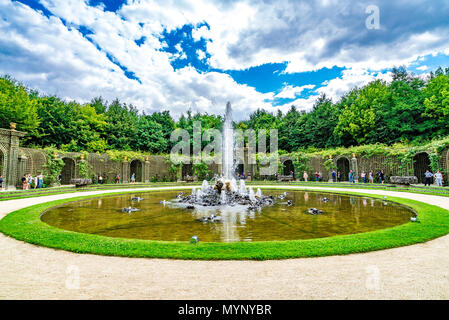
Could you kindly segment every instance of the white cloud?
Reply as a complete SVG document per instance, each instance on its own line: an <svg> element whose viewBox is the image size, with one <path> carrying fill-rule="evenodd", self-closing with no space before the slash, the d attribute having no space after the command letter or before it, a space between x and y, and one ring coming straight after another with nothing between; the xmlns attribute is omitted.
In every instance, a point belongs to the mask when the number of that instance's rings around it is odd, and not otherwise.
<svg viewBox="0 0 449 320"><path fill-rule="evenodd" d="M100 8L88 6L83 0L40 0L50 11L74 26L83 25L94 32L90 37L102 50L98 49L74 28L68 30L57 17L48 18L20 3L0 0L0 73L9 73L26 84L50 94L57 94L64 98L85 101L100 95L109 100L117 98L146 110L159 110L167 107L175 116L191 107L203 112L222 113L228 100L241 110L237 115L242 118L257 108L275 110L268 101L278 98L297 99L278 108L284 111L294 103L300 109L310 109L317 97L300 98L301 91L313 87L286 85L278 94L257 92L254 88L236 83L229 75L213 72L200 73L190 67L174 71L169 61L188 58L179 44L175 55L159 50L168 44L158 39L165 29L169 31L187 24L197 25L206 21L210 28L203 26L192 31L193 40L208 39L206 52L212 56L208 60L212 67L224 69L242 69L267 63L288 62L286 72L302 72L338 66L347 68L339 78L327 80L315 93L324 93L335 100L355 86L359 86L378 78L389 79L390 74L372 72L398 65L407 65L425 55L443 52L448 54L449 28L446 24L432 26L431 15L440 15L448 6L443 2L437 4L438 10L421 12L421 29L414 27L416 4L404 5L405 0L392 1L380 1L382 30L370 31L364 28L364 2L325 0L314 2L298 1L254 2L249 0L233 1L145 1L129 0L118 13L105 12ZM141 83L126 77L122 69L107 58L106 52L113 55L118 62L140 79ZM145 44L139 47L133 40L146 36ZM399 11L401 15L384 15L387 9ZM200 49L197 54L200 59L206 58L206 53Z"/></svg>
<svg viewBox="0 0 449 320"><path fill-rule="evenodd" d="M275 98L281 98L294 99L299 95L306 89L312 89L316 86L314 85L306 85L298 87L298 86L287 85L282 88L282 89L276 96L275 94Z"/></svg>
<svg viewBox="0 0 449 320"><path fill-rule="evenodd" d="M199 59L202 60L206 58L206 53L203 51L199 49L196 51L196 55L197 54Z"/></svg>
<svg viewBox="0 0 449 320"><path fill-rule="evenodd" d="M341 75L343 76L327 81L326 85L322 87L317 89L316 92L320 94L325 94L335 102L343 95L348 92L353 88L362 86L370 82L379 79L387 82L392 80L391 72L381 73L375 74L366 69L355 69L344 70Z"/></svg>

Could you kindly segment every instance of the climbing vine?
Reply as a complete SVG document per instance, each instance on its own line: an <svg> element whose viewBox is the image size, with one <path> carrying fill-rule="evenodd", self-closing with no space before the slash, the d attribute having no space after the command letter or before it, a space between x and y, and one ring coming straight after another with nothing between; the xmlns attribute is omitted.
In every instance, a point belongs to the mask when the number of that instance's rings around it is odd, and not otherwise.
<svg viewBox="0 0 449 320"><path fill-rule="evenodd" d="M58 157L59 150L52 147L48 147L44 149L47 157L47 163L43 165L44 169L44 184L48 186L53 184L58 183L58 177L61 171L65 164L63 160Z"/></svg>

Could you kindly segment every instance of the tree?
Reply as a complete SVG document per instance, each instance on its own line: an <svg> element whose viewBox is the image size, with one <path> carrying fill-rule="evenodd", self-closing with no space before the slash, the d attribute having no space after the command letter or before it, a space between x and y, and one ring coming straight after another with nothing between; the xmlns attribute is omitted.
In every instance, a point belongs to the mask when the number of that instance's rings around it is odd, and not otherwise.
<svg viewBox="0 0 449 320"><path fill-rule="evenodd" d="M338 122L339 110L326 95L322 94L315 103L312 110L308 113L303 113L298 119L293 130L291 131L294 135L291 138L297 149L301 147L305 148L309 147L322 148L335 144L333 137L334 129Z"/></svg>
<svg viewBox="0 0 449 320"><path fill-rule="evenodd" d="M167 149L168 141L165 137L164 134L162 125L153 120L153 117L144 115L139 117L137 124L137 137L135 147L139 150L144 151L148 151L152 153L159 153Z"/></svg>
<svg viewBox="0 0 449 320"><path fill-rule="evenodd" d="M122 105L118 99L115 99L108 107L106 112L105 112L107 124L106 131L106 138L111 148L118 150L132 150L133 143L136 139L137 132L138 110L131 105L129 107L125 104Z"/></svg>
<svg viewBox="0 0 449 320"><path fill-rule="evenodd" d="M449 74L445 74L441 72L436 76L430 79L424 90L425 99L424 103L425 107L425 116L433 120L433 131L436 136L441 136L449 133Z"/></svg>
<svg viewBox="0 0 449 320"><path fill-rule="evenodd" d="M374 132L376 124L376 115L379 110L382 110L387 102L388 97L387 92L387 86L385 82L380 80L377 80L372 82L360 89L353 90L352 94L356 95L355 99L350 104L346 104L344 108L339 116L338 123L334 131L337 136L341 138L346 135L355 140L357 144L361 144L366 143L372 132Z"/></svg>
<svg viewBox="0 0 449 320"><path fill-rule="evenodd" d="M9 77L5 76L0 78L0 127L9 129L11 121L17 124L17 130L26 131L28 134L23 141L26 141L31 136L37 135L37 128L40 122L37 114L36 101L30 97L26 88L21 84Z"/></svg>

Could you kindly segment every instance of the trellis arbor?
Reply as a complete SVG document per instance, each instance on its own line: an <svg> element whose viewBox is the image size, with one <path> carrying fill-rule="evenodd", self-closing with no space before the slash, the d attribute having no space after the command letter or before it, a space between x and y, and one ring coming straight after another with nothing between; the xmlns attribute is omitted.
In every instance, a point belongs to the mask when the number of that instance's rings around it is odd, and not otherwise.
<svg viewBox="0 0 449 320"><path fill-rule="evenodd" d="M194 169L191 164L184 164L176 166L171 163L168 156L162 155L146 155L138 152L112 151L105 154L55 151L50 153L46 150L25 148L19 147L20 140L26 133L15 130L15 124L12 123L10 129L0 129L0 172L4 180L3 187L7 189L14 189L21 185L21 177L27 174L37 175L45 171L52 158L62 159L61 178L61 184L69 184L72 178L80 178L87 174L96 182L99 176L103 176L103 183L113 183L117 175L121 175L121 182L130 182L133 173L137 182L167 181L171 179L185 180L185 177L194 175ZM384 170L386 177L393 176L415 175L421 183L425 171L430 170L434 172L438 169L443 172L446 183L449 179L449 149L446 144L438 149L425 147L404 149L400 155L392 153L364 154L359 156L348 149L340 150L337 154L331 155L332 150L327 150L325 154L303 154L295 153L278 156L279 166L278 176L291 177L297 180L302 179L303 171L307 171L311 179L315 172L322 172L323 182L331 179L330 173L333 169L341 172L341 181L348 181L349 170L354 171L356 179L363 172ZM236 173L244 174L251 179L269 178L259 175L260 169L258 165L248 163L248 151L245 150L243 164L236 166ZM208 165L209 178L221 173L221 164Z"/></svg>

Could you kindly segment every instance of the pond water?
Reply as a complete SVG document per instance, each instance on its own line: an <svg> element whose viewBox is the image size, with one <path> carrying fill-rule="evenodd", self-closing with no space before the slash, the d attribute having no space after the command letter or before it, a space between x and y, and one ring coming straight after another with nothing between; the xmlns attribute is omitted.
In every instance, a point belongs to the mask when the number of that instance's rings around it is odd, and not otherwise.
<svg viewBox="0 0 449 320"><path fill-rule="evenodd" d="M277 198L285 191L264 189L262 194L277 196L274 205L251 211L241 206L227 207L197 207L190 209L175 202L163 204L159 202L174 200L179 191L156 191L105 197L69 203L49 210L42 215L41 220L51 226L72 231L114 237L171 241L189 241L194 234L203 242L262 241L322 238L337 235L359 233L391 227L409 222L414 213L411 209L392 202L365 197L288 190L285 199ZM223 217L221 222L203 222L196 220L212 214ZM129 214L120 210L129 205L140 210ZM310 208L316 208L324 212L313 216L306 211ZM130 199L137 196L144 198L138 202ZM288 199L292 201L292 206L287 204ZM322 199L329 198L327 202Z"/></svg>

